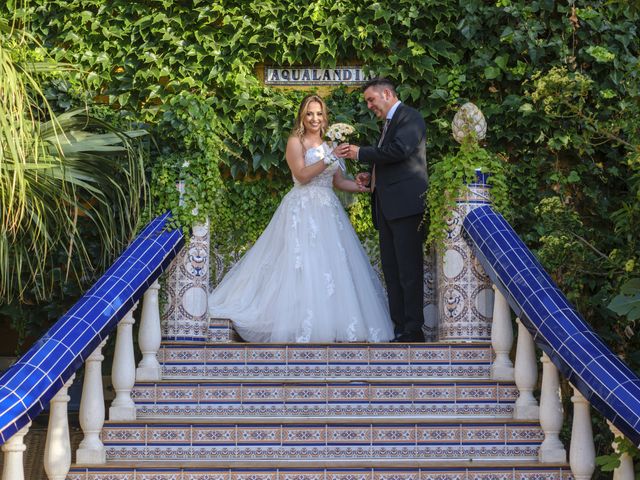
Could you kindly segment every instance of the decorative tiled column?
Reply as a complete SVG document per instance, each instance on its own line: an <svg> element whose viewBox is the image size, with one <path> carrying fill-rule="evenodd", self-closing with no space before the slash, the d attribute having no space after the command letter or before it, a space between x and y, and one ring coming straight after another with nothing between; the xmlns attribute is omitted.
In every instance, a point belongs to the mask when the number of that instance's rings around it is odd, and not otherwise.
<svg viewBox="0 0 640 480"><path fill-rule="evenodd" d="M438 341L454 341L467 342L491 340L491 319L493 308L493 292L491 282L463 237L462 230L462 223L468 212L481 205L490 204L490 186L486 184L486 177L478 172L478 183L469 184L463 197L459 198L448 222L448 230L443 251L437 253L437 287L439 320L438 331Z"/></svg>
<svg viewBox="0 0 640 480"><path fill-rule="evenodd" d="M163 290L165 298L161 319L162 325L162 338L166 341L183 341L206 342L209 332L208 298L209 292L209 226L208 221L205 225L195 225L192 230L192 236L189 242L176 257L168 269L166 279L166 286Z"/></svg>
<svg viewBox="0 0 640 480"><path fill-rule="evenodd" d="M436 260L435 249L428 245L424 253L424 272L423 303L424 322L423 329L426 342L434 342L438 341L438 315L436 285Z"/></svg>
<svg viewBox="0 0 640 480"><path fill-rule="evenodd" d="M210 270L212 274L210 281L212 290L223 280L224 276L242 257L241 253L234 252L224 255L214 248L210 253L210 260L212 267ZM211 318L209 324L209 330L208 343L229 343L241 341L241 338L233 328L231 321L227 319Z"/></svg>

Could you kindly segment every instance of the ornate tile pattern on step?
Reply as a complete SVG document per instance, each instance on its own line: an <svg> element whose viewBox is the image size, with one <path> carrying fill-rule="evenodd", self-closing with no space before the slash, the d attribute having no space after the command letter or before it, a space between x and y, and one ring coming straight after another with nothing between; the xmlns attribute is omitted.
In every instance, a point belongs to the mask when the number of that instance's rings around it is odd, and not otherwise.
<svg viewBox="0 0 640 480"><path fill-rule="evenodd" d="M293 345L215 344L196 347L192 345L170 344L162 346L159 356L163 369L163 378L178 378L193 377L214 378L218 377L287 378L349 377L386 378L390 376L404 378L409 377L438 378L488 378L492 357L491 346L486 344L443 345L423 344L400 344L380 345L370 344Z"/></svg>
<svg viewBox="0 0 640 480"><path fill-rule="evenodd" d="M410 422L394 424L362 423L335 424L315 423L298 425L274 423L256 424L201 425L193 424L155 425L106 425L103 435L108 459L122 461L145 460L180 460L193 458L230 459L263 458L267 457L304 460L333 458L340 459L371 459L383 457L410 459L460 459L491 458L535 460L543 435L539 425L519 423L447 423L439 424Z"/></svg>
<svg viewBox="0 0 640 480"><path fill-rule="evenodd" d="M140 467L126 472L123 468L98 466L91 468L82 468L74 467L68 475L67 480L572 480L573 478L568 468L550 467L476 467L455 467L441 468L437 467L423 468L301 468L207 469L195 467L187 468L158 468Z"/></svg>
<svg viewBox="0 0 640 480"><path fill-rule="evenodd" d="M245 382L241 383L211 382L202 383L144 384L136 385L132 395L137 404L138 418L156 418L167 415L200 417L215 416L227 417L244 415L253 416L369 416L382 415L393 416L424 415L444 417L451 416L511 416L517 393L515 385L489 381L449 382L345 382L336 381L332 382L284 383Z"/></svg>

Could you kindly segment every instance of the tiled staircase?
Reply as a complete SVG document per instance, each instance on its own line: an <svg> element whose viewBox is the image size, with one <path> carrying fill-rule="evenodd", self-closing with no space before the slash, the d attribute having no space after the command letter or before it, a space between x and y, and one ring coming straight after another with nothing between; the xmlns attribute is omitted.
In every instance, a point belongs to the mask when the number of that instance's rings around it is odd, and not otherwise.
<svg viewBox="0 0 640 480"><path fill-rule="evenodd" d="M75 480L487 480L547 480L572 478L567 465L538 464L537 455L543 435L538 422L512 420L513 406L518 393L513 383L490 380L492 353L490 344L397 344L259 345L239 343L217 343L226 334L218 328L215 340L204 346L166 342L158 355L163 367L163 381L136 384L133 394L137 408L136 422L106 422L102 436L107 452L106 466L73 465L68 478Z"/></svg>

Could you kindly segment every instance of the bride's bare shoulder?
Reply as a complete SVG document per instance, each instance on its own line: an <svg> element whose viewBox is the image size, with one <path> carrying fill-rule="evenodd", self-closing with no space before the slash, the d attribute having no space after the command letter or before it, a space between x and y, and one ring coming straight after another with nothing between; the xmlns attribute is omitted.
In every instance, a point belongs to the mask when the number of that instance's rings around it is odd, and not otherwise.
<svg viewBox="0 0 640 480"><path fill-rule="evenodd" d="M303 151L304 147L302 140L298 137L294 135L293 135L288 138L287 144L287 148L295 148Z"/></svg>

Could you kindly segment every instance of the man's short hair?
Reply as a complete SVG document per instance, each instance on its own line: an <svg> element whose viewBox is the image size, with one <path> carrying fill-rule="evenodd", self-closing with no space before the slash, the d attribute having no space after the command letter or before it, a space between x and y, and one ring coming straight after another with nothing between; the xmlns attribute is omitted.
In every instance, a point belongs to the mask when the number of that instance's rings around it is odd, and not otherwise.
<svg viewBox="0 0 640 480"><path fill-rule="evenodd" d="M363 85L362 90L363 92L371 87L376 87L387 88L392 92L394 96L398 96L394 84L388 78L382 77L377 77L370 80L365 84Z"/></svg>

